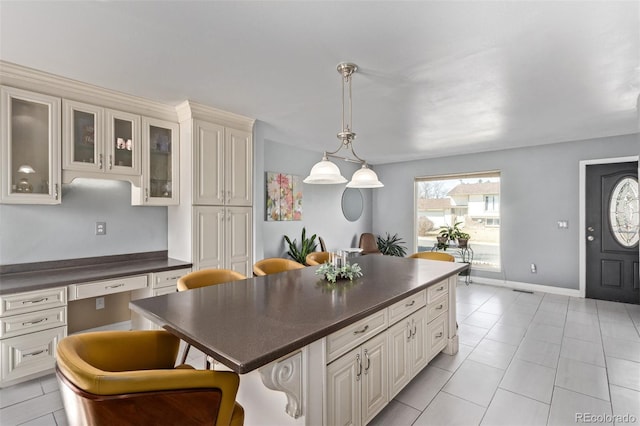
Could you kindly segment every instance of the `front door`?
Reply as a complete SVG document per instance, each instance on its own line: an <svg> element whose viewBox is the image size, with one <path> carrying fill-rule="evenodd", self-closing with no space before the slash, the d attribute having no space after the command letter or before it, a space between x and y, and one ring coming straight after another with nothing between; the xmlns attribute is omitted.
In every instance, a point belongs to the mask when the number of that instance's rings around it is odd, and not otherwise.
<svg viewBox="0 0 640 426"><path fill-rule="evenodd" d="M586 279L586 297L590 298L640 304L639 277L639 244L638 162L626 162L609 164L589 165L586 169Z"/></svg>

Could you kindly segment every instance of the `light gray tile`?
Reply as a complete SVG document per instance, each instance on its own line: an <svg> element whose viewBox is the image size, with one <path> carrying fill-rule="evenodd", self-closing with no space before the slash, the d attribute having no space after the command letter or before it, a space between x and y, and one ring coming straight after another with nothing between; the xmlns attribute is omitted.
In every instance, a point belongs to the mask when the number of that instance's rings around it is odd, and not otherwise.
<svg viewBox="0 0 640 426"><path fill-rule="evenodd" d="M543 300L538 308L538 312L543 311L548 312L565 314L567 311L567 303L558 303L551 301Z"/></svg>
<svg viewBox="0 0 640 426"><path fill-rule="evenodd" d="M507 344L485 338L478 344L469 356L468 359L501 369L506 369L511 361L517 349L517 346Z"/></svg>
<svg viewBox="0 0 640 426"><path fill-rule="evenodd" d="M610 423L595 423L586 420L586 416L593 415L602 415L606 416L611 414L611 404L606 401L568 390L559 387L555 387L549 417L548 426L563 426L575 424L612 424Z"/></svg>
<svg viewBox="0 0 640 426"><path fill-rule="evenodd" d="M418 410L423 411L453 374L451 372L435 367L429 365L418 374L394 399Z"/></svg>
<svg viewBox="0 0 640 426"><path fill-rule="evenodd" d="M525 361L515 359L508 368L502 381L500 384L500 388L511 391L547 404L551 403L551 399L556 371L555 369L546 367Z"/></svg>
<svg viewBox="0 0 640 426"><path fill-rule="evenodd" d="M66 426L68 425L68 421L66 413L64 409L60 409L62 410L58 410L53 413L56 423L57 426Z"/></svg>
<svg viewBox="0 0 640 426"><path fill-rule="evenodd" d="M611 400L613 412L613 414L622 417L627 416L629 419L631 415L637 419L635 423L622 421L618 422L618 424L640 424L640 392L634 390L621 387L614 385L610 385Z"/></svg>
<svg viewBox="0 0 640 426"><path fill-rule="evenodd" d="M502 389L498 389L483 419L481 424L486 426L495 425L511 426L514 425L525 426L530 425L532 426L545 425L546 423L549 411L549 405Z"/></svg>
<svg viewBox="0 0 640 426"><path fill-rule="evenodd" d="M480 307L480 305L476 305L463 303L458 302L456 305L456 310L457 314L461 315L466 317L472 313Z"/></svg>
<svg viewBox="0 0 640 426"><path fill-rule="evenodd" d="M633 323L629 321L623 323L618 321L614 322L604 321L601 318L600 324L600 328L603 336L613 337L613 338L633 341L640 342L640 337L638 331Z"/></svg>
<svg viewBox="0 0 640 426"><path fill-rule="evenodd" d="M612 384L624 387L638 391L640 391L640 363L611 357L607 356L606 359L609 381Z"/></svg>
<svg viewBox="0 0 640 426"><path fill-rule="evenodd" d="M561 357L558 366L555 384L560 387L604 400L609 401L609 394L607 376L607 369L583 362Z"/></svg>
<svg viewBox="0 0 640 426"><path fill-rule="evenodd" d="M544 295L543 302L551 302L556 303L563 304L567 307L569 300L569 296L549 293L545 293Z"/></svg>
<svg viewBox="0 0 640 426"><path fill-rule="evenodd" d="M560 357L562 357L580 361L600 366L605 367L604 353L601 344L596 342L592 342L566 337L563 340Z"/></svg>
<svg viewBox="0 0 640 426"><path fill-rule="evenodd" d="M508 311L499 319L498 323L501 324L515 326L524 327L528 327L534 317L534 313L524 313L516 311Z"/></svg>
<svg viewBox="0 0 640 426"><path fill-rule="evenodd" d="M594 313L590 313L577 311L568 310L566 320L571 321L577 323L595 327L599 326L599 322L598 315Z"/></svg>
<svg viewBox="0 0 640 426"><path fill-rule="evenodd" d="M501 315L492 314L476 311L465 318L464 323L470 325L483 328L490 329L499 319Z"/></svg>
<svg viewBox="0 0 640 426"><path fill-rule="evenodd" d="M458 352L454 355L449 355L441 351L429 364L429 365L443 369L452 372L456 371L457 369L473 350L472 346L465 345L460 343Z"/></svg>
<svg viewBox="0 0 640 426"><path fill-rule="evenodd" d="M472 426L479 425L482 418L485 412L485 408L450 394L441 391L413 425L418 426L429 426L438 425L461 426Z"/></svg>
<svg viewBox="0 0 640 426"><path fill-rule="evenodd" d="M565 325L564 331L564 335L568 337L595 342L601 342L601 336L599 327L595 327L570 321L567 321Z"/></svg>
<svg viewBox="0 0 640 426"><path fill-rule="evenodd" d="M597 310L595 300L591 299L579 298L571 297L569 303L568 309L571 311L576 311L583 312L591 314L597 314Z"/></svg>
<svg viewBox="0 0 640 426"><path fill-rule="evenodd" d="M558 327L564 327L566 316L566 312L560 312L546 311L538 310L533 319L532 322L536 324L544 324L553 326Z"/></svg>
<svg viewBox="0 0 640 426"><path fill-rule="evenodd" d="M534 315L538 309L538 306L533 304L524 304L517 301L504 313L521 313L525 314Z"/></svg>
<svg viewBox="0 0 640 426"><path fill-rule="evenodd" d="M3 426L16 425L41 417L63 408L59 391L48 393L38 397L31 399L0 409L0 417Z"/></svg>
<svg viewBox="0 0 640 426"><path fill-rule="evenodd" d="M468 324L460 323L458 329L459 343L475 347L482 339L487 333L489 329L473 326Z"/></svg>
<svg viewBox="0 0 640 426"><path fill-rule="evenodd" d="M563 328L559 327L556 327L544 324L531 324L528 329L526 334L526 338L542 341L550 343L560 344L562 341L563 332Z"/></svg>
<svg viewBox="0 0 640 426"><path fill-rule="evenodd" d="M636 341L632 341L613 338L614 337L603 336L604 351L607 356L628 360L636 362L640 362L640 342Z"/></svg>
<svg viewBox="0 0 640 426"><path fill-rule="evenodd" d="M599 310L598 314L600 321L615 322L622 324L632 324L633 322L627 311L607 310Z"/></svg>
<svg viewBox="0 0 640 426"><path fill-rule="evenodd" d="M0 408L2 408L21 402L43 395L43 392L39 380L36 379L5 388L0 389Z"/></svg>
<svg viewBox="0 0 640 426"><path fill-rule="evenodd" d="M513 345L519 345L524 336L526 332L526 327L516 326L498 323L488 333L485 338Z"/></svg>
<svg viewBox="0 0 640 426"><path fill-rule="evenodd" d="M541 302L544 296L544 294L540 293L532 293L534 294L526 293L521 293L516 301L516 303L521 304L525 304L534 305L537 307Z"/></svg>
<svg viewBox="0 0 640 426"><path fill-rule="evenodd" d="M54 392L60 390L59 385L56 377L55 374L51 374L40 379L40 383L42 387L44 393Z"/></svg>
<svg viewBox="0 0 640 426"><path fill-rule="evenodd" d="M512 303L505 303L500 301L496 301L490 300L477 309L478 312L488 313L498 315L500 315L506 311Z"/></svg>
<svg viewBox="0 0 640 426"><path fill-rule="evenodd" d="M396 401L392 400L369 424L375 426L411 426L421 413L420 411Z"/></svg>
<svg viewBox="0 0 640 426"><path fill-rule="evenodd" d="M528 338L525 338L520 345L515 355L515 358L551 368L556 368L558 363L559 356L561 349L561 345L536 340Z"/></svg>
<svg viewBox="0 0 640 426"><path fill-rule="evenodd" d="M503 370L467 359L463 363L442 390L446 392L464 399L484 407L488 406L499 383L505 371Z"/></svg>
<svg viewBox="0 0 640 426"><path fill-rule="evenodd" d="M46 415L29 421L21 424L20 426L57 426L54 416L52 413Z"/></svg>

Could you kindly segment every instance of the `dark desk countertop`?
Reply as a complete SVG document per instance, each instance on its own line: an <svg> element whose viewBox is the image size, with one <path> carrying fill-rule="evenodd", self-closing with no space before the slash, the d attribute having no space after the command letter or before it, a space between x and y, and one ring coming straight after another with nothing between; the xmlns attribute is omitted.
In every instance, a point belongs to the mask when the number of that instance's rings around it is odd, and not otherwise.
<svg viewBox="0 0 640 426"><path fill-rule="evenodd" d="M18 265L9 272L0 274L0 295L43 289L54 287L122 277L192 267L191 263L181 261L166 257L166 252L153 252L151 253L97 257L86 259L68 260L57 262L46 262L35 264Z"/></svg>
<svg viewBox="0 0 640 426"><path fill-rule="evenodd" d="M340 281L334 286L315 275L316 266L297 270L144 299L129 302L131 308L223 363L238 373L247 373L309 344L427 287L469 268L467 264L385 256L362 256L355 261L362 267L364 276L352 282Z"/></svg>

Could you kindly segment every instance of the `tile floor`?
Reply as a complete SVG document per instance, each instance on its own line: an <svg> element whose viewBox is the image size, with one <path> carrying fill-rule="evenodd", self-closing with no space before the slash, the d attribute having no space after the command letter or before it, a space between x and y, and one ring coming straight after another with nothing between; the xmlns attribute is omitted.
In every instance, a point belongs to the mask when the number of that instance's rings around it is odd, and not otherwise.
<svg viewBox="0 0 640 426"><path fill-rule="evenodd" d="M461 284L458 288L458 314L460 349L456 356L440 354L372 421L373 425L537 425L610 424L623 425L640 423L640 306L539 293L533 294L515 292L508 289L475 284L468 286ZM0 390L0 425L67 425L55 379L53 375ZM189 361L193 365L199 367L203 361L197 351L191 350Z"/></svg>

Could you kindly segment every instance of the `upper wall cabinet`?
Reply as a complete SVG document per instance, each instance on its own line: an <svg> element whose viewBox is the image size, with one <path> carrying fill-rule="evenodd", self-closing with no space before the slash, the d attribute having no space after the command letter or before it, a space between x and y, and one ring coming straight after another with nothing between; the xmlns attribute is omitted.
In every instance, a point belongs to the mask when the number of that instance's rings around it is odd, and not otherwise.
<svg viewBox="0 0 640 426"><path fill-rule="evenodd" d="M2 203L31 204L60 204L60 99L23 90L3 86L0 88L2 143L0 162L2 168L0 180L1 186L0 199Z"/></svg>
<svg viewBox="0 0 640 426"><path fill-rule="evenodd" d="M132 205L177 205L179 201L179 177L178 173L179 167L179 127L177 123L147 118L142 119L143 178L142 187L132 187Z"/></svg>
<svg viewBox="0 0 640 426"><path fill-rule="evenodd" d="M193 205L219 205L252 206L252 167L253 163L252 136L250 132L235 129L199 120L195 120L194 125L194 198Z"/></svg>
<svg viewBox="0 0 640 426"><path fill-rule="evenodd" d="M80 176L99 177L103 173L130 176L139 176L141 172L141 162L142 144L140 136L140 116L123 112L116 111L74 101L63 100L63 168L65 175L65 182L67 174L72 178ZM77 173L66 173L67 172L88 172L89 174Z"/></svg>

